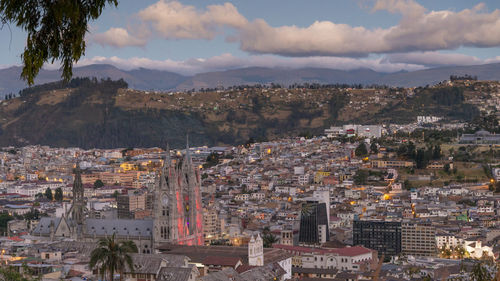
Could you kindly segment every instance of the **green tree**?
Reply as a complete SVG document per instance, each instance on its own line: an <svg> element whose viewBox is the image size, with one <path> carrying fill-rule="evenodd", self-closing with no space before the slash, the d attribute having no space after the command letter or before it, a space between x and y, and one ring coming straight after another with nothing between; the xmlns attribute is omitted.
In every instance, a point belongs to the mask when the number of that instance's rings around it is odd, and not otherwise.
<svg viewBox="0 0 500 281"><path fill-rule="evenodd" d="M23 274L19 273L19 271L13 267L9 267L0 267L0 280L11 281L30 281L35 280L37 279L32 279L26 278Z"/></svg>
<svg viewBox="0 0 500 281"><path fill-rule="evenodd" d="M274 243L278 242L280 240L277 237L270 233L269 233L262 235L263 242L263 246L266 248L270 248L272 247Z"/></svg>
<svg viewBox="0 0 500 281"><path fill-rule="evenodd" d="M432 159L436 160L440 159L442 155L441 152L441 147L439 145L435 145L433 150Z"/></svg>
<svg viewBox="0 0 500 281"><path fill-rule="evenodd" d="M137 253L138 249L136 245L133 241L117 241L115 238L115 232L112 236L100 239L96 248L91 253L89 265L91 270L97 270L102 278L108 277L112 281L115 273L120 273L120 279L122 279L124 271L127 267L132 272L134 271L134 267L131 255L131 253Z"/></svg>
<svg viewBox="0 0 500 281"><path fill-rule="evenodd" d="M372 142L370 146L370 148L371 152L375 154L378 153L378 147L376 143L374 142Z"/></svg>
<svg viewBox="0 0 500 281"><path fill-rule="evenodd" d="M219 164L219 160L220 156L217 153L213 152L211 154L207 156L206 162L203 166L206 168L208 168L216 165Z"/></svg>
<svg viewBox="0 0 500 281"><path fill-rule="evenodd" d="M115 190L112 196L113 196L113 198L117 199L118 195L119 197L119 192L116 190Z"/></svg>
<svg viewBox="0 0 500 281"><path fill-rule="evenodd" d="M55 191L54 198L56 201L61 202L63 199L63 192L61 187L58 187Z"/></svg>
<svg viewBox="0 0 500 281"><path fill-rule="evenodd" d="M36 209L32 208L30 211L25 214L24 215L24 219L27 220L38 220L40 217L40 212Z"/></svg>
<svg viewBox="0 0 500 281"><path fill-rule="evenodd" d="M8 222L14 219L14 217L10 215L6 212L2 212L4 213L0 213L0 235L3 235L7 230L7 226Z"/></svg>
<svg viewBox="0 0 500 281"><path fill-rule="evenodd" d="M489 281L493 280L493 275L488 269L486 265L480 262L478 262L473 266L471 274L471 280L476 281Z"/></svg>
<svg viewBox="0 0 500 281"><path fill-rule="evenodd" d="M368 155L368 151L364 142L363 142L358 145L358 146L355 150L355 155L359 157L364 157Z"/></svg>
<svg viewBox="0 0 500 281"><path fill-rule="evenodd" d="M444 171L448 174L450 174L450 164L448 163L447 162L444 166Z"/></svg>
<svg viewBox="0 0 500 281"><path fill-rule="evenodd" d="M26 45L22 55L23 67L21 77L31 85L45 62L61 60L62 66L62 76L67 82L71 78L73 63L78 61L85 52L86 43L84 39L90 21L98 18L106 4L117 6L118 0L60 1L49 1L27 0L23 1L11 0L0 0L0 20L2 24L12 23L27 33Z"/></svg>
<svg viewBox="0 0 500 281"><path fill-rule="evenodd" d="M50 188L47 188L45 192L45 196L47 199L52 201L53 199L53 194Z"/></svg>
<svg viewBox="0 0 500 281"><path fill-rule="evenodd" d="M361 169L357 171L353 178L355 184L360 185L366 184L367 183L368 175L369 177L369 172Z"/></svg>
<svg viewBox="0 0 500 281"><path fill-rule="evenodd" d="M103 187L104 185L104 183L99 179L97 179L94 183L93 185L94 189L98 189Z"/></svg>
<svg viewBox="0 0 500 281"><path fill-rule="evenodd" d="M413 188L411 187L413 187L411 183L407 178L405 181L404 179L403 186L406 190L409 190Z"/></svg>

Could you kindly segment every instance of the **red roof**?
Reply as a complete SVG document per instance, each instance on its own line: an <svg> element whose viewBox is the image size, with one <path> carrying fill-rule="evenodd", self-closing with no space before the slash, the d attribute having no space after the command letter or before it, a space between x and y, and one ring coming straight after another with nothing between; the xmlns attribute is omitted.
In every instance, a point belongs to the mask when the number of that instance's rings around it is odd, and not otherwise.
<svg viewBox="0 0 500 281"><path fill-rule="evenodd" d="M15 237L10 237L7 239L17 242L25 241L17 236L13 236Z"/></svg>
<svg viewBox="0 0 500 281"><path fill-rule="evenodd" d="M247 271L256 267L257 266L252 266L245 264L240 266L235 270L239 273L242 273Z"/></svg>
<svg viewBox="0 0 500 281"><path fill-rule="evenodd" d="M337 254L341 256L349 256L351 257L366 254L374 252L369 249L362 246L358 246L341 248L317 248L297 246L280 245L276 244L272 247L282 249L287 251L307 253L321 253L319 254L333 253Z"/></svg>
<svg viewBox="0 0 500 281"><path fill-rule="evenodd" d="M355 247L350 247L331 249L335 252L342 256L355 256L362 255L370 253L372 253L372 250L369 249L362 246L353 246Z"/></svg>

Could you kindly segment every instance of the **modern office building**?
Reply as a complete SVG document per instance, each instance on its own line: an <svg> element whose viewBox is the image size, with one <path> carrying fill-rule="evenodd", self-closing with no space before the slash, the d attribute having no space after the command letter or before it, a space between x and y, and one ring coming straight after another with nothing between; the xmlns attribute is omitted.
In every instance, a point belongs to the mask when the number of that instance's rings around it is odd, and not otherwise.
<svg viewBox="0 0 500 281"><path fill-rule="evenodd" d="M318 246L327 241L329 241L329 233L327 213L327 207L325 203L319 203L316 201L309 201L305 202L302 208L300 221L299 240L299 245L304 246Z"/></svg>
<svg viewBox="0 0 500 281"><path fill-rule="evenodd" d="M402 249L401 242L402 227L401 222L391 221L380 221L358 220L353 221L353 245L360 245L378 252L379 256L384 255L387 257L396 255L400 253Z"/></svg>

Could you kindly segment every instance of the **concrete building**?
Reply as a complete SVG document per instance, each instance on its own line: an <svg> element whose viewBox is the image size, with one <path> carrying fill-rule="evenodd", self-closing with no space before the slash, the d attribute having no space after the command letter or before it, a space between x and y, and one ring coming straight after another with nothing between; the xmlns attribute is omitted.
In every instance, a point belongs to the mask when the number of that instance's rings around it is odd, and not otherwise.
<svg viewBox="0 0 500 281"><path fill-rule="evenodd" d="M421 223L415 222L403 222L401 230L401 240L402 252L407 255L418 256L436 256L436 231L435 227L428 224Z"/></svg>
<svg viewBox="0 0 500 281"><path fill-rule="evenodd" d="M492 134L486 131L482 130L472 134L464 134L460 137L460 141L458 141L462 144L500 144L500 135Z"/></svg>
<svg viewBox="0 0 500 281"><path fill-rule="evenodd" d="M203 228L205 240L209 241L210 240L218 238L218 237L220 233L220 223L219 223L217 210L213 209L206 209L204 210L203 223Z"/></svg>

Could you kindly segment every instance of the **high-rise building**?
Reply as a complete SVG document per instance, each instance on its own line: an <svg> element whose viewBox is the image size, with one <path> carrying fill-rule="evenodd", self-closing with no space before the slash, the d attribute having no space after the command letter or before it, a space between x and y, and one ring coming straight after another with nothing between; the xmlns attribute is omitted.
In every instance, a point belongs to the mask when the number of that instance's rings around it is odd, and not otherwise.
<svg viewBox="0 0 500 281"><path fill-rule="evenodd" d="M300 220L299 239L299 245L308 246L318 246L327 241L329 241L329 231L327 213L327 207L325 203L319 203L316 201L309 201L304 204L302 208Z"/></svg>
<svg viewBox="0 0 500 281"><path fill-rule="evenodd" d="M154 215L154 231L153 236L155 247L162 243L171 243L189 245L204 245L203 228L203 212L200 187L201 183L200 173L198 169L193 166L188 146L187 145L185 157L180 161L173 163L170 158L170 152L167 148L167 155L160 175L157 182L155 192Z"/></svg>
<svg viewBox="0 0 500 281"><path fill-rule="evenodd" d="M204 210L203 221L203 225L204 235L205 239L209 240L218 238L218 237L220 233L220 227L219 223L217 210L213 209L210 209Z"/></svg>
<svg viewBox="0 0 500 281"><path fill-rule="evenodd" d="M435 227L429 224L418 222L402 222L402 251L404 254L416 256L436 256L436 231Z"/></svg>
<svg viewBox="0 0 500 281"><path fill-rule="evenodd" d="M358 220L353 221L353 245L361 245L367 248L378 251L379 255L392 256L399 254L401 251L401 222L391 221L380 221Z"/></svg>
<svg viewBox="0 0 500 281"><path fill-rule="evenodd" d="M117 211L119 219L132 219L136 218L136 213L147 211L150 213L152 209L152 204L148 204L148 201L152 196L144 190L129 190L127 194L119 195L117 198Z"/></svg>

